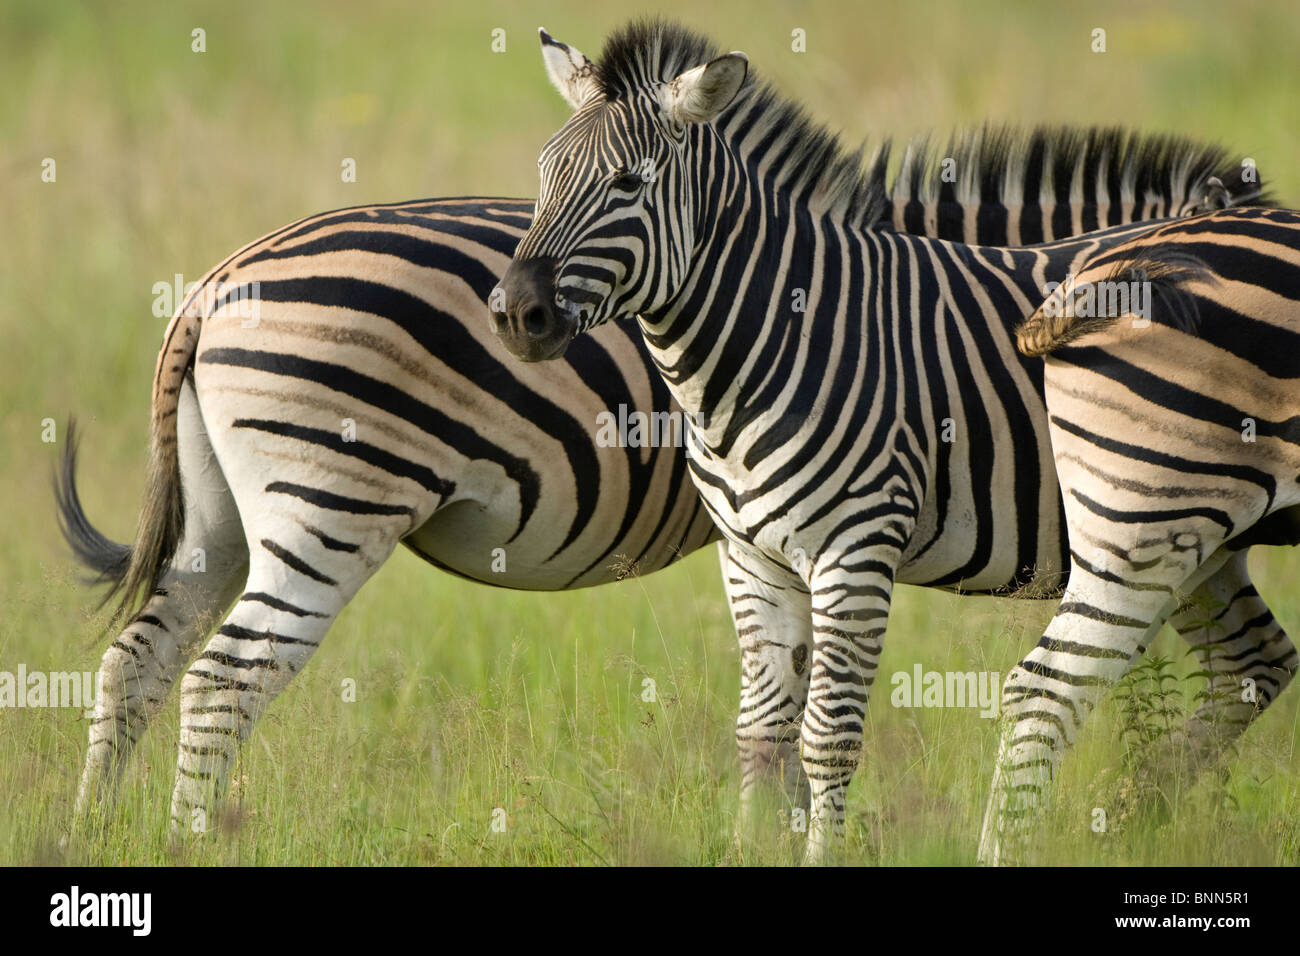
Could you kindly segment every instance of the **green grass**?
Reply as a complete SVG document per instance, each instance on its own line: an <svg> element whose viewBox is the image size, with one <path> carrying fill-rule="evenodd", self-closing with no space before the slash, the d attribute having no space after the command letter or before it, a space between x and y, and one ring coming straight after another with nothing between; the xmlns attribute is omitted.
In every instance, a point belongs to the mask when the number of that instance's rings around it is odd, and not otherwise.
<svg viewBox="0 0 1300 956"><path fill-rule="evenodd" d="M0 477L6 497L0 531L0 669L94 669L105 643L55 531L48 478L60 446L41 443L42 420L77 413L84 427L84 495L89 513L117 540L130 538L143 480L150 379L164 320L151 316L154 282L195 278L232 249L287 221L328 207L438 195L535 193L534 154L566 113L543 76L532 31L540 24L592 54L624 11L566 0L543 4L320 3L310 8L159 2L126 17L99 5L30 2L8 3L0 14L0 207L6 215L0 245ZM307 670L276 703L240 756L234 811L210 837L172 847L165 832L177 734L174 699L126 770L119 806L101 827L59 852L85 747L85 724L68 710L0 710L0 862L163 863L782 863L797 860L799 841L777 822L740 850L731 845L738 780L732 741L738 658L712 550L663 574L586 592L533 595L494 591L441 576L402 552L360 593ZM1300 195L1293 59L1300 13L1283 5L1093 3L1050 13L1029 2L990 6L817 4L794 9L773 2L701 4L675 1L656 6L749 53L754 66L852 140L988 120L1122 123L1218 139L1250 156L1292 205ZM1035 642L1053 607L899 589L860 771L850 794L849 861L888 864L971 863L996 744L994 723L969 710L894 709L885 677L919 662L929 669L1007 671ZM1103 704L1066 762L1041 846L1056 863L1293 864L1298 861L1295 691L1261 718L1220 774L1178 789L1161 810L1128 795L1119 705ZM1300 623L1299 561L1292 551L1259 551L1258 584L1285 626ZM1167 632L1153 649L1191 673L1177 640ZM1091 28L1107 29L1108 53L1089 53ZM342 158L357 159L358 183L340 182ZM189 52L193 28L206 28L208 53ZM57 183L40 182L42 158L56 158ZM807 54L790 51L793 28L807 30ZM494 27L507 30L507 52L489 50ZM1095 807L1108 811L1104 835L1090 829ZM657 701L642 701L643 679L654 679ZM357 681L355 703L341 697L347 678ZM495 810L505 811L505 833L492 830ZM1178 682L1187 707L1198 684Z"/></svg>

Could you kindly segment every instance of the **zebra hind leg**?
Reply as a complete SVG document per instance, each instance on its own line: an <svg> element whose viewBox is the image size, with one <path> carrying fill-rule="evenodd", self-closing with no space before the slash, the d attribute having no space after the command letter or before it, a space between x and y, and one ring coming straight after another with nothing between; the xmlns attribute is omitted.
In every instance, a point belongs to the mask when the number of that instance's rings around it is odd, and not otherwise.
<svg viewBox="0 0 1300 956"><path fill-rule="evenodd" d="M1167 819L1170 794L1180 785L1192 783L1209 769L1221 765L1221 759L1249 725L1286 688L1297 666L1296 649L1250 581L1247 565L1247 551L1222 549L1212 560L1222 566L1185 597L1168 621L1196 656L1208 685L1197 696L1202 702L1186 724L1165 736L1163 719L1152 722L1147 729L1155 733L1138 741L1141 763L1124 781L1122 803L1158 819ZM1141 702L1133 717L1141 718Z"/></svg>
<svg viewBox="0 0 1300 956"><path fill-rule="evenodd" d="M1021 862L1029 835L1046 800L1064 751L1076 740L1084 721L1104 693L1124 677L1178 605L1177 594L1191 592L1220 568L1212 528L1161 535L1144 528L1140 539L1132 528L1127 532L1138 545L1097 548L1091 562L1074 553L1069 583L1058 610L1039 643L1006 677L1001 700L1002 731L991 791L980 838L978 860L985 865ZM1078 528L1071 526L1071 545L1086 539ZM1200 546L1185 546L1178 542L1194 538ZM1209 551L1211 560L1199 559Z"/></svg>
<svg viewBox="0 0 1300 956"><path fill-rule="evenodd" d="M1184 754L1194 772L1215 760L1288 685L1297 668L1297 650L1256 590L1249 577L1246 549L1232 552L1220 570L1199 586L1169 621L1200 659L1202 670L1209 675L1204 700L1181 733L1174 738L1174 755Z"/></svg>
<svg viewBox="0 0 1300 956"><path fill-rule="evenodd" d="M724 547L724 580L741 653L741 691L736 733L741 772L740 809L737 838L754 830L757 802L764 784L774 775L781 780L793 825L801 814L806 822L811 791L799 757L798 742L808 688L812 639L810 596L802 581L765 559L732 543Z"/></svg>
<svg viewBox="0 0 1300 956"><path fill-rule="evenodd" d="M345 605L392 552L401 535L407 531L407 515L363 513L362 502L337 496L309 501L288 494L276 496L275 508L262 507L256 526L249 526L250 566L245 590L220 628L188 670L181 684L181 724L176 778L171 807L173 828L202 833L210 827L210 811L222 796L239 745L247 739L260 715L306 664Z"/></svg>
<svg viewBox="0 0 1300 956"><path fill-rule="evenodd" d="M94 808L107 809L112 803L120 775L131 750L168 695L196 646L234 599L246 568L247 552L235 502L221 470L213 465L212 449L197 408L192 383L186 382L179 393L177 450L185 494L185 534L160 585L105 652L100 665L94 715L89 726L89 743L77 794L75 818L82 821ZM84 521L69 468L63 498L77 519Z"/></svg>

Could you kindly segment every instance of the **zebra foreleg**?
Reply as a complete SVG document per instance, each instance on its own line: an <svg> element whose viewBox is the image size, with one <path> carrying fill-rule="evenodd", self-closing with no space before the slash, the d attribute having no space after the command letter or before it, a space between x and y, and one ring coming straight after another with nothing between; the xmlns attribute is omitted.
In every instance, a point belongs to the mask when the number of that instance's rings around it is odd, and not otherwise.
<svg viewBox="0 0 1300 956"><path fill-rule="evenodd" d="M724 579L741 653L741 691L736 733L741 773L739 835L750 832L755 824L756 802L762 784L774 773L782 782L793 822L807 817L810 793L798 752L798 740L808 688L812 636L810 595L802 580L758 554L733 543L725 544Z"/></svg>
<svg viewBox="0 0 1300 956"><path fill-rule="evenodd" d="M809 691L801 731L801 758L812 792L805 863L825 863L834 842L839 843L844 836L846 791L861 758L866 708L881 652L897 565L905 533L896 527L865 537L860 545L819 555L811 573L813 644Z"/></svg>

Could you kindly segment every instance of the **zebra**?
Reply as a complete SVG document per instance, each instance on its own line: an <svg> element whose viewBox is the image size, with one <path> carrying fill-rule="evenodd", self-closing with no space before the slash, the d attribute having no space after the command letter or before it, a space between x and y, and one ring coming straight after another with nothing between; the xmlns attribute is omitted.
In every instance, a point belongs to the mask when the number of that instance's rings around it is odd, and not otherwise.
<svg viewBox="0 0 1300 956"><path fill-rule="evenodd" d="M638 331L610 325L572 348L560 365L520 369L504 363L482 306L533 216L531 199L453 198L340 209L294 222L240 249L209 272L175 312L159 354L153 392L153 458L136 543L130 547L106 540L85 516L75 485L77 436L70 428L57 493L62 530L74 553L103 582L124 626L102 657L96 710L77 798L79 816L113 793L129 752L178 679L182 682L182 735L172 805L174 822L190 826L224 783L232 754L274 696L305 664L337 613L399 542L439 569L482 584L537 590L586 587L657 570L721 537L690 482L681 447L602 444L593 423L610 408L645 414L679 415ZM1184 215L1219 201L1220 178L1230 180L1221 152L1200 145L1110 131L978 129L953 137L944 151L969 172L939 188L938 157L924 140L908 144L893 185L885 182L886 151L876 154L868 173L891 198L880 207L880 227L1011 243L1068 235L1102 222ZM767 764L762 721L740 714L742 796ZM728 556L724 576L728 589L750 595L773 584L751 579L745 558ZM736 624L748 642L756 641L764 609L746 611L735 597ZM1085 172L1102 188L1076 188ZM218 620L219 631L190 662Z"/></svg>
<svg viewBox="0 0 1300 956"><path fill-rule="evenodd" d="M895 232L877 225L886 196L831 134L750 74L744 53L720 53L709 41L676 24L637 20L610 36L598 63L541 31L547 75L575 111L539 154L540 192L534 219L491 301L497 336L523 362L557 360L585 333L615 317L634 315L653 359L687 418L690 474L728 543L729 568L743 568L758 586L728 581L734 617L762 621L759 633L742 633L742 735L760 762L802 763L808 799L807 859L821 861L844 826L844 792L860 759L863 720L895 581L966 591L1059 594L1069 554L1042 399L1042 366L1015 353L1013 327L1043 299L1045 283L1152 225L1114 227L1084 237L1021 249L974 246ZM1072 188L1096 181L1082 170Z"/></svg>
<svg viewBox="0 0 1300 956"><path fill-rule="evenodd" d="M1089 260L1067 295L1059 290L1019 327L1017 343L1025 355L1046 356L1046 405L1071 546L1069 586L1041 641L1008 676L1003 699L1004 726L980 848L981 863L1013 862L1059 760L1106 689L1124 676L1166 621L1190 607L1179 626L1210 676L1207 695L1184 734L1195 766L1235 739L1287 686L1297 670L1297 650L1252 585L1245 564L1251 544L1300 545L1300 216L1291 210L1233 209L1161 227ZM1149 283L1141 308L1081 309L1083 291L1118 283Z"/></svg>
<svg viewBox="0 0 1300 956"><path fill-rule="evenodd" d="M681 448L598 445L592 422L609 407L674 410L637 337L616 328L568 363L532 376L507 366L487 327L483 302L532 216L527 200L463 198L358 207L308 217L243 247L204 276L173 316L164 337L153 386L152 459L136 543L132 548L109 541L86 519L75 484L77 438L71 427L56 488L61 527L76 556L106 583L125 627L104 654L77 803L78 818L114 792L124 759L179 677L182 719L172 823L193 830L225 780L233 754L270 701L308 661L334 617L400 542L434 566L466 579L512 588L550 590L590 586L662 568L719 537L687 478ZM218 630L191 664L199 644L223 616Z"/></svg>

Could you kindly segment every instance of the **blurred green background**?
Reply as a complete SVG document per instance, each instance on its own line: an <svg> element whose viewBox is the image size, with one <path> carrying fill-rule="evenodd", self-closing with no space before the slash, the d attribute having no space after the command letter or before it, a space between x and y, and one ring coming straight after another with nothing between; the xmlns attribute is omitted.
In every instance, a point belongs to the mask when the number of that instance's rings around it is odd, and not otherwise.
<svg viewBox="0 0 1300 956"><path fill-rule="evenodd" d="M92 519L118 541L131 538L144 477L150 380L165 319L151 315L154 282L197 277L233 249L286 222L330 207L458 194L534 196L536 151L567 113L541 71L536 26L595 56L607 31L645 7L572 2L162 3L107 4L10 0L0 10L0 455L1 668L94 669L105 642L55 529L49 479L69 412L83 422L83 496ZM61 854L54 845L69 812L86 731L72 711L0 711L0 863L66 859L84 862L782 862L798 849L786 835L737 851L729 842L737 779L732 748L737 655L711 550L660 576L563 596L505 593L454 581L399 553L348 609L308 671L276 704L245 752L236 790L248 811L213 839L171 855L162 836L174 758L175 700L128 771L123 800L104 833ZM853 143L985 121L1123 124L1217 140L1257 165L1287 205L1300 204L1300 73L1295 56L1300 10L1292 3L1036 3L666 2L655 7L750 55L752 66ZM1124 804L1117 711L1103 707L1065 770L1051 862L1296 863L1295 691L1253 728L1226 778L1179 791L1172 803L1098 836L1087 829L1091 806ZM882 682L872 703L867 758L850 798L852 860L889 863L970 862L996 741L992 724L971 712L894 709ZM1009 669L1039 635L1052 608L901 589L883 668ZM1260 585L1284 624L1300 625L1299 563L1290 551L1256 554ZM339 680L358 679L358 703L339 703ZM640 701L642 677L657 679L659 701ZM487 826L496 807L510 816L505 836ZM41 442L43 419L57 421L59 445ZM356 159L357 182L341 182L343 159ZM1092 53L1093 29L1106 30L1106 53ZM57 162L57 182L41 182L44 159ZM1158 644L1187 674L1179 645ZM191 51L194 29L205 30L206 53ZM792 51L792 30L805 31L806 53ZM492 52L496 29L505 30L505 52Z"/></svg>

